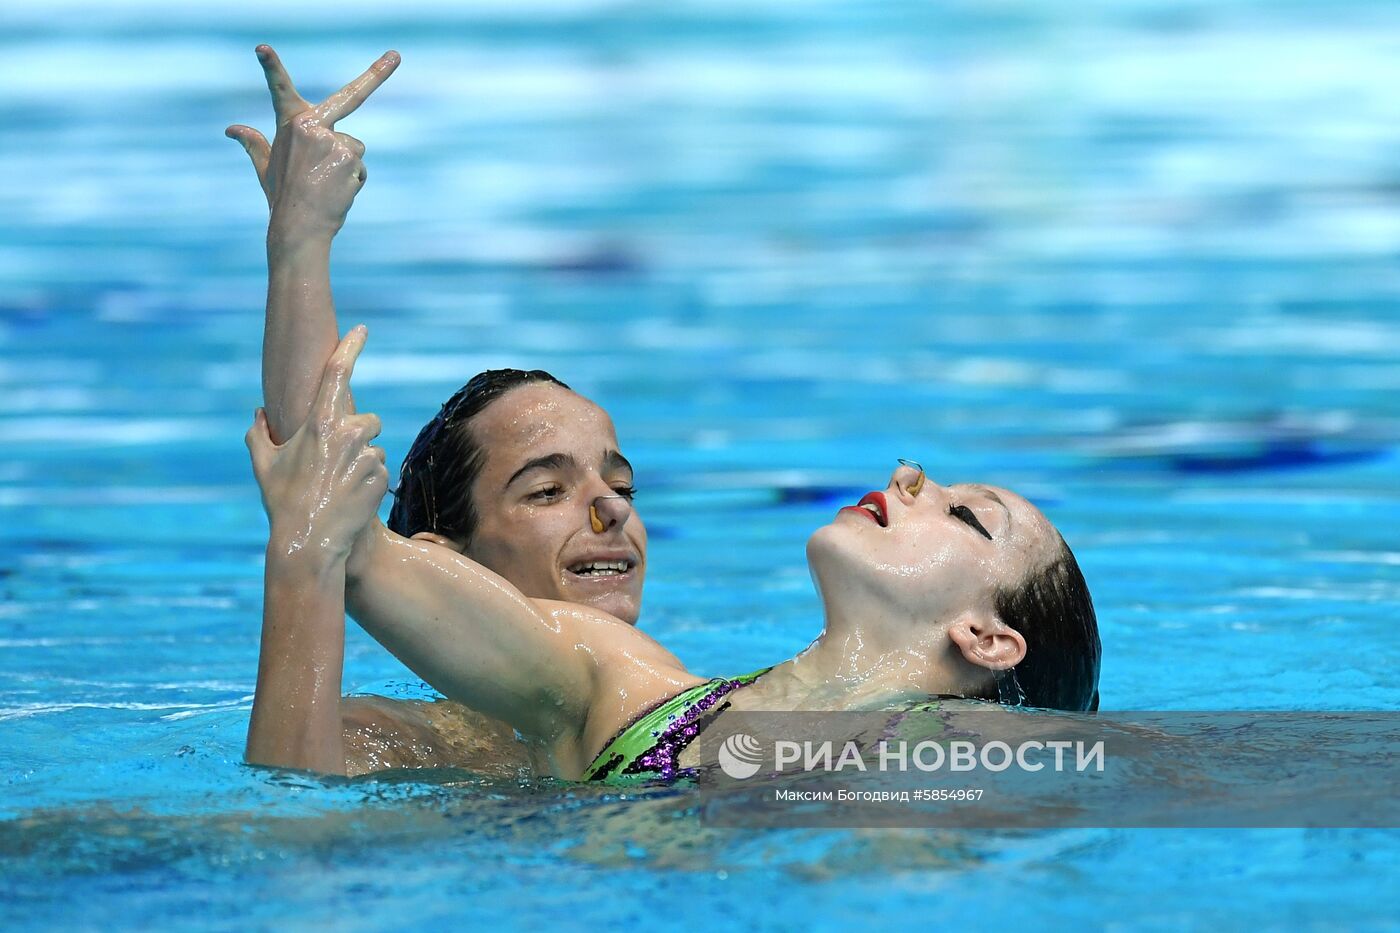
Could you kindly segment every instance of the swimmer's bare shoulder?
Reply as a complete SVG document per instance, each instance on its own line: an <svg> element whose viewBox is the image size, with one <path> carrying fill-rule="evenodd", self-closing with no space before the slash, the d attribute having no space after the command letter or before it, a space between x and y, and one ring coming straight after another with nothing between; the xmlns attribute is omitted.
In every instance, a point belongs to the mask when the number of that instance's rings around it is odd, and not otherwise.
<svg viewBox="0 0 1400 933"><path fill-rule="evenodd" d="M512 778L530 767L529 758L510 727L503 722L484 715L452 700L410 701L374 696L344 697L341 702L346 773L351 777L388 769L407 768L460 768L486 776Z"/></svg>

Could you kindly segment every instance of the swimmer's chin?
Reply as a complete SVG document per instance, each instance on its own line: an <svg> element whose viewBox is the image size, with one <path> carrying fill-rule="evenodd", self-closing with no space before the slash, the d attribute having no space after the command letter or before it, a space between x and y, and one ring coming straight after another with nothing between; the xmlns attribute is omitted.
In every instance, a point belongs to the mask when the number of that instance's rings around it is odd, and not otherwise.
<svg viewBox="0 0 1400 933"><path fill-rule="evenodd" d="M852 532L863 530L861 523L868 524L878 532L879 528L867 519L856 517L845 517L819 528L809 537L806 546L806 554L809 571L818 582L825 574L838 573L849 573L853 567L862 564L862 552L860 535Z"/></svg>
<svg viewBox="0 0 1400 933"><path fill-rule="evenodd" d="M633 569L624 574L620 574L611 578L593 579L567 579L561 587L563 599L607 613L630 625L636 625L640 614L641 595L640 576L637 570Z"/></svg>
<svg viewBox="0 0 1400 933"><path fill-rule="evenodd" d="M819 527L809 536L806 546L806 555L810 565L824 557L840 551L844 542L843 530L834 522L827 525Z"/></svg>
<svg viewBox="0 0 1400 933"><path fill-rule="evenodd" d="M640 614L640 600L630 595L620 595L615 598L608 598L595 602L589 602L590 606L615 617L620 621L632 626L637 624Z"/></svg>

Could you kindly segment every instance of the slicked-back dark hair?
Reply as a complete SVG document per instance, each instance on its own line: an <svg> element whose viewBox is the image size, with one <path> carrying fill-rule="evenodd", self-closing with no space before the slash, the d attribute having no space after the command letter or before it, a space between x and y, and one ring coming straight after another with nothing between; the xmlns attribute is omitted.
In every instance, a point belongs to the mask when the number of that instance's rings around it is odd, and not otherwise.
<svg viewBox="0 0 1400 933"><path fill-rule="evenodd" d="M1085 579L1069 546L1060 538L1060 553L1050 563L1031 573L1017 589L997 591L994 606L1001 621L1020 633L1026 639L1026 655L998 685L1002 701L1040 708L1080 711L1097 709L1101 648L1095 612ZM1008 680L1015 695L1008 701L1003 684Z"/></svg>
<svg viewBox="0 0 1400 933"><path fill-rule="evenodd" d="M388 523L389 529L405 537L426 531L443 535L465 545L469 543L480 518L470 491L485 462L486 450L470 429L472 419L498 398L516 387L536 383L554 384L568 390L569 386L543 370L500 369L482 372L472 378L443 405L438 413L419 433L404 460Z"/></svg>

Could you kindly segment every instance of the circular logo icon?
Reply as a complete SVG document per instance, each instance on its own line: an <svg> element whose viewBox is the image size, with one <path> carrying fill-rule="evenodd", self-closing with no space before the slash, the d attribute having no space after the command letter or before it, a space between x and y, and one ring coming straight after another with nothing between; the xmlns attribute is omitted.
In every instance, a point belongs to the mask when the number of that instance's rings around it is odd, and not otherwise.
<svg viewBox="0 0 1400 933"><path fill-rule="evenodd" d="M722 771L728 776L735 779L747 779L756 774L760 768L762 757L762 751L760 743L750 735L742 733L735 733L725 740L718 752L718 761Z"/></svg>

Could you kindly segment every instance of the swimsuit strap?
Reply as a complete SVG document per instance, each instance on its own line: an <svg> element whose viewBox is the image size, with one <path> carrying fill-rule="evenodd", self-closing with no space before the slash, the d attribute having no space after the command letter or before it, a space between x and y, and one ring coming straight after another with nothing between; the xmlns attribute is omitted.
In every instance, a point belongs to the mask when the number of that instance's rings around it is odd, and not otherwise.
<svg viewBox="0 0 1400 933"><path fill-rule="evenodd" d="M716 678L687 689L644 712L618 732L584 771L581 780L618 782L618 778L638 780L671 780L686 773L676 765L679 754L729 703L719 701L734 690L752 683L771 668L731 678Z"/></svg>

